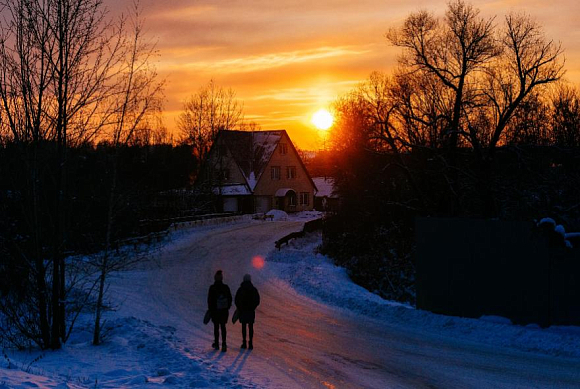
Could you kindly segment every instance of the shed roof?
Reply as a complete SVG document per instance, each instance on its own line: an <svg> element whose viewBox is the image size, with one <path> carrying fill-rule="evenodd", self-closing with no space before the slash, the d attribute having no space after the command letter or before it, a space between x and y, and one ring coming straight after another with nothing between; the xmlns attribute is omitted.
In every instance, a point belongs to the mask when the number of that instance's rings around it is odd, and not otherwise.
<svg viewBox="0 0 580 389"><path fill-rule="evenodd" d="M318 190L315 195L318 197L339 198L335 191L334 183L335 185L334 179L329 177L314 177L313 180Z"/></svg>

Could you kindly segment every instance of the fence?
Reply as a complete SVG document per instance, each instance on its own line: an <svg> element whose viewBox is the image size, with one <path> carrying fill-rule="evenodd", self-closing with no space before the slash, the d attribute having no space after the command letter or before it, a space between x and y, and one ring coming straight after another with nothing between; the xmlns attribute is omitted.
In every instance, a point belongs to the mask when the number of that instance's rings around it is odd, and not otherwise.
<svg viewBox="0 0 580 389"><path fill-rule="evenodd" d="M238 215L221 217L215 217L211 218L194 220L190 221L182 222L177 222L170 225L169 229L173 231L178 230L200 226L215 225L234 222L238 221L249 220L252 218L252 214L246 214L242 215Z"/></svg>
<svg viewBox="0 0 580 389"><path fill-rule="evenodd" d="M282 244L288 244L290 240L301 237L305 236L305 233L312 232L318 230L322 228L322 219L320 218L306 222L303 227L301 231L291 233L276 241L275 243L275 247L280 250Z"/></svg>
<svg viewBox="0 0 580 389"><path fill-rule="evenodd" d="M187 225L190 223L202 222L213 219L222 219L235 216L233 213L214 213L210 214L196 215L162 219L151 219L139 220L141 234L147 234L153 232L157 232L164 231L168 229L173 229L172 226L179 225Z"/></svg>
<svg viewBox="0 0 580 389"><path fill-rule="evenodd" d="M532 223L489 220L422 218L416 221L416 274L417 308L438 313L469 317L479 317L483 315L498 315L506 317L519 324L536 323L546 327L553 324L580 325L580 249L569 249L549 246L541 231Z"/></svg>

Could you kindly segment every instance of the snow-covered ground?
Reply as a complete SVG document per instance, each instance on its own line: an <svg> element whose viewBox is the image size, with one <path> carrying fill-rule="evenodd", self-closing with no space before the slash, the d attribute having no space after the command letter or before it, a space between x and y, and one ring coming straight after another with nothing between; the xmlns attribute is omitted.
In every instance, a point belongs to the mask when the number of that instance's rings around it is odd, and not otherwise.
<svg viewBox="0 0 580 389"><path fill-rule="evenodd" d="M329 259L315 252L321 236L313 233L274 252L274 241L289 233L300 230L303 222L318 215L311 213L290 216L287 221L245 221L234 224L176 231L150 261L114 277L110 289L118 310L107 315L110 331L106 342L98 347L91 346L90 317L85 317L64 349L54 352L5 352L0 364L0 388L131 388L135 387L278 388L405 388L428 387L462 388L481 387L561 388L580 387L580 327L555 327L544 329L511 325L506 319L490 317L477 320L430 314L402 304L386 301L351 282L344 269L334 266ZM255 347L254 351L240 350L241 337L239 324L228 326L228 353L211 350L212 327L202 325L207 290L218 267L224 270L225 281L235 293L243 275L249 271L262 296L262 303L257 312Z"/></svg>

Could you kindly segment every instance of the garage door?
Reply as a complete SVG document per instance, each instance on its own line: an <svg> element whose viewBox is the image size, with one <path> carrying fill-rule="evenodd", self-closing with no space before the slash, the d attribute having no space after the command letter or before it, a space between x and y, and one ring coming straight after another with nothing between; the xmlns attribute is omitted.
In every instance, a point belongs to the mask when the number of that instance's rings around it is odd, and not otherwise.
<svg viewBox="0 0 580 389"><path fill-rule="evenodd" d="M265 196L261 197L257 197L256 200L256 212L259 213L264 213L269 211L271 207L270 206L270 198Z"/></svg>

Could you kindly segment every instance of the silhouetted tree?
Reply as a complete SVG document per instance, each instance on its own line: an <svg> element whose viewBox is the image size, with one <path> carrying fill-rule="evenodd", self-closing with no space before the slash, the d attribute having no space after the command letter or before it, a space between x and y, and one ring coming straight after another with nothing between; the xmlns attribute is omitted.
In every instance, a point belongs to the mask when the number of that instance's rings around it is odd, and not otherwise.
<svg viewBox="0 0 580 389"><path fill-rule="evenodd" d="M164 82L157 81L157 74L150 61L155 49L154 45L144 41L142 20L140 18L140 7L138 3L134 3L133 15L130 20L132 27L132 35L127 43L127 50L116 85L119 91L114 98L110 115L112 124L107 127L110 144L114 149L114 153L111 163L111 184L108 198L107 217L104 248L101 254L97 256L99 272L99 285L96 303L93 345L101 344L101 317L107 276L113 271L119 270L138 258L132 255L130 260L126 258L116 259L111 257L111 248L116 219L116 210L123 197L118 190L118 173L119 155L122 148L130 144L139 129L148 126L148 120L155 119L154 115L162 109L161 95Z"/></svg>
<svg viewBox="0 0 580 389"><path fill-rule="evenodd" d="M212 79L208 84L200 88L197 92L184 102L183 111L180 115L178 121L178 126L182 134L183 140L185 142L193 147L195 158L199 161L205 161L219 130L231 130L238 129L243 122L242 117L242 104L236 99L234 90L230 89L226 89L217 85Z"/></svg>
<svg viewBox="0 0 580 389"><path fill-rule="evenodd" d="M561 46L553 41L546 38L541 26L527 15L511 13L505 19L505 25L500 37L501 54L496 62L487 69L487 85L484 102L484 107L493 111L489 117L493 127L488 146L491 153L501 142L503 133L518 108L530 94L536 91L539 87L559 80L564 74L563 52ZM472 136L472 142L477 143L482 141Z"/></svg>
<svg viewBox="0 0 580 389"><path fill-rule="evenodd" d="M564 84L560 84L551 97L552 113L551 112L552 135L554 144L561 146L576 147L580 147L580 93L577 88Z"/></svg>
<svg viewBox="0 0 580 389"><path fill-rule="evenodd" d="M449 141L449 147L456 147L461 129L460 123L466 107L477 93L472 81L488 62L499 54L493 33L493 19L486 19L479 16L479 10L461 0L450 1L444 20L440 20L427 11L419 11L408 16L401 28L390 30L387 36L391 43L404 49L404 53L401 59L401 66L408 72L423 72L433 77L449 90L448 96L451 109L446 118L445 136Z"/></svg>

